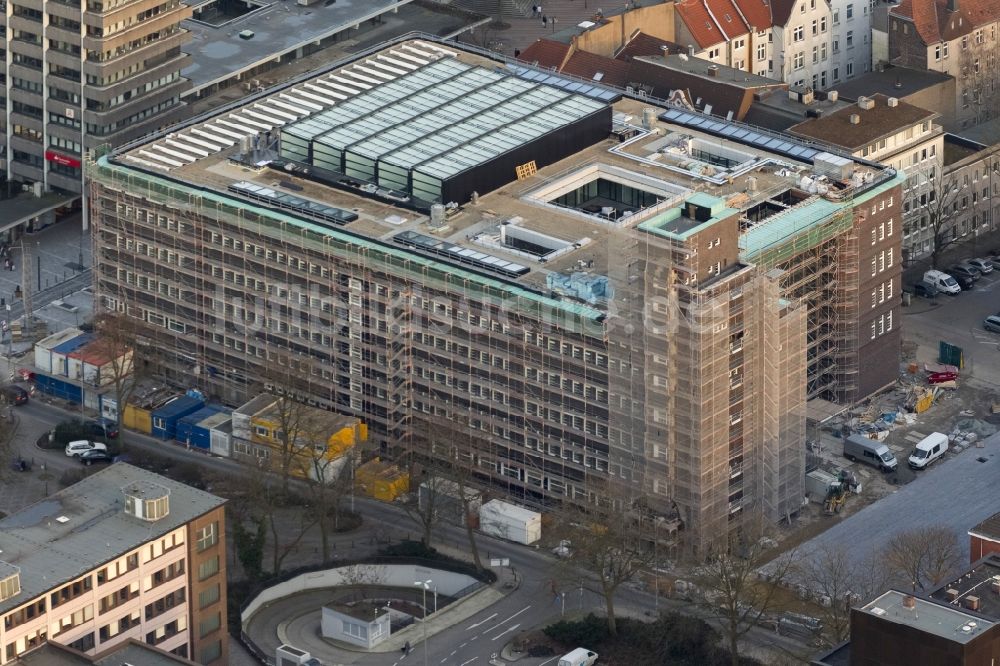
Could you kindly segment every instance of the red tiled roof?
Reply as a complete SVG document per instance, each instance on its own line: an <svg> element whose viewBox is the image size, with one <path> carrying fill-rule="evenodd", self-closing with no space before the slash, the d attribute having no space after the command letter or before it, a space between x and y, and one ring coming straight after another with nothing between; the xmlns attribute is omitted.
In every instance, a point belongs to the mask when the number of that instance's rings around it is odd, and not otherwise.
<svg viewBox="0 0 1000 666"><path fill-rule="evenodd" d="M540 38L523 50L518 57L518 60L529 63L537 63L538 66L548 68L560 68L562 65L570 48L568 44L543 38Z"/></svg>
<svg viewBox="0 0 1000 666"><path fill-rule="evenodd" d="M756 31L762 31L772 27L773 24L770 4L765 0L734 0L737 5L752 28Z"/></svg>
<svg viewBox="0 0 1000 666"><path fill-rule="evenodd" d="M625 60L638 56L662 55L664 46L672 49L678 45L638 31L630 40L616 55L616 59Z"/></svg>
<svg viewBox="0 0 1000 666"><path fill-rule="evenodd" d="M1000 12L1000 0L957 0L958 11L952 12L947 9L947 0L903 0L899 5L890 9L890 15L911 20L917 33L926 45L952 40L969 33L979 26L995 21Z"/></svg>
<svg viewBox="0 0 1000 666"><path fill-rule="evenodd" d="M703 49L725 41L725 37L715 24L701 0L682 0L675 5L675 13L679 16L698 45L699 49Z"/></svg>
<svg viewBox="0 0 1000 666"><path fill-rule="evenodd" d="M621 87L625 86L628 80L629 64L626 62L582 51L576 51L561 69L561 72L582 78L593 80L596 74L603 74L599 81L604 84Z"/></svg>
<svg viewBox="0 0 1000 666"><path fill-rule="evenodd" d="M747 34L748 27L732 0L706 0L708 8L715 20L721 27L728 39L732 39Z"/></svg>

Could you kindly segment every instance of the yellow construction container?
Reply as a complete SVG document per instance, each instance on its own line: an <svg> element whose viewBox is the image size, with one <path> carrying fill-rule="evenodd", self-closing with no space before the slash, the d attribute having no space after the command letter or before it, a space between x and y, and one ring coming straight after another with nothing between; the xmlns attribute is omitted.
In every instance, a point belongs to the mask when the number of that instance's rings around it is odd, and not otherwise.
<svg viewBox="0 0 1000 666"><path fill-rule="evenodd" d="M355 485L358 490L368 496L381 501L392 502L401 495L409 491L409 474L399 469L396 465L384 462L377 458L358 467L355 472Z"/></svg>
<svg viewBox="0 0 1000 666"><path fill-rule="evenodd" d="M919 414L928 410L931 406L933 404L934 396L933 392L928 391L920 398L916 402L914 406L914 411Z"/></svg>
<svg viewBox="0 0 1000 666"><path fill-rule="evenodd" d="M126 404L123 416L123 425L128 429L148 435L151 434L152 422L151 411L136 406L132 404Z"/></svg>

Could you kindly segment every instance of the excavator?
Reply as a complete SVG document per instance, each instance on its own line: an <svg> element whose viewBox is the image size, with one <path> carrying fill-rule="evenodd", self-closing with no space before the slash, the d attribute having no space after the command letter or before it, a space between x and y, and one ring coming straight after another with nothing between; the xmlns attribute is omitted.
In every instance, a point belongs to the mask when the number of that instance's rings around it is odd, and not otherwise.
<svg viewBox="0 0 1000 666"><path fill-rule="evenodd" d="M833 515L839 513L846 503L849 491L853 490L856 486L856 482L851 478L851 474L846 470L840 470L838 481L831 483L828 489L824 504L824 511L826 515Z"/></svg>

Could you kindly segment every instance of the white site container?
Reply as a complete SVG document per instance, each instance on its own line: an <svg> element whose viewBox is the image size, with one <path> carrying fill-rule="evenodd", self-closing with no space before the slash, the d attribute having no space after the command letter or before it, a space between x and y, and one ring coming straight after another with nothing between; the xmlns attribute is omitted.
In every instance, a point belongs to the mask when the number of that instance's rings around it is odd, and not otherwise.
<svg viewBox="0 0 1000 666"><path fill-rule="evenodd" d="M500 500L491 500L480 507L480 530L487 534L523 544L531 544L541 539L541 514Z"/></svg>

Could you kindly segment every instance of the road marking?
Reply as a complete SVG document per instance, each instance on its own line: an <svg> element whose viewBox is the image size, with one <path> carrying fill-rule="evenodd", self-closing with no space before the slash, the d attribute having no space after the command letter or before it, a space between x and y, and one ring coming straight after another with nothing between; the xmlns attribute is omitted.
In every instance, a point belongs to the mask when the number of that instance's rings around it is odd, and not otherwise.
<svg viewBox="0 0 1000 666"><path fill-rule="evenodd" d="M474 640L478 638L479 634L475 634L477 635L472 636L470 640Z"/></svg>
<svg viewBox="0 0 1000 666"><path fill-rule="evenodd" d="M466 643L462 643L460 646L460 649L466 647L466 646L468 643L467 641Z"/></svg>
<svg viewBox="0 0 1000 666"><path fill-rule="evenodd" d="M475 628L495 618L499 614L495 613L490 616L479 622L473 624L467 627L466 630L470 630Z"/></svg>
<svg viewBox="0 0 1000 666"><path fill-rule="evenodd" d="M554 656L548 660L545 661L538 665L539 666L546 666L546 664L548 664L558 658Z"/></svg>
<svg viewBox="0 0 1000 666"><path fill-rule="evenodd" d="M495 641L506 634L517 630L520 624L518 623L505 630L491 639L491 640Z"/></svg>
<svg viewBox="0 0 1000 666"><path fill-rule="evenodd" d="M530 609L532 605L529 605L502 621L497 623L492 627L484 631L484 633L488 633Z"/></svg>
<svg viewBox="0 0 1000 666"><path fill-rule="evenodd" d="M447 661L448 657L444 657L440 662L442 664L443 664Z"/></svg>
<svg viewBox="0 0 1000 666"><path fill-rule="evenodd" d="M465 666L477 660L478 656L470 659L462 663L460 666Z"/></svg>

